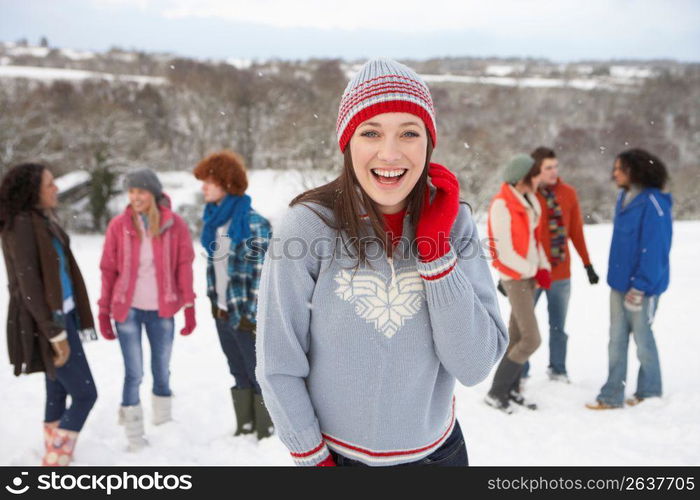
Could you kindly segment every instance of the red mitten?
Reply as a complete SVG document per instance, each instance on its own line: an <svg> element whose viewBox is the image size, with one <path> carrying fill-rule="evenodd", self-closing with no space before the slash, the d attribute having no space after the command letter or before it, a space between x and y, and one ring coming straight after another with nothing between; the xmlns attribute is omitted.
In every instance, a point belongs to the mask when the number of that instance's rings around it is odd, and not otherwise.
<svg viewBox="0 0 700 500"><path fill-rule="evenodd" d="M184 336L191 334L196 327L195 310L194 306L189 306L184 309L185 320L185 324L184 328L179 333Z"/></svg>
<svg viewBox="0 0 700 500"><path fill-rule="evenodd" d="M544 289L550 289L552 281L550 271L546 269L539 269L535 275L535 279L539 286Z"/></svg>
<svg viewBox="0 0 700 500"><path fill-rule="evenodd" d="M428 175L430 176L432 184L438 189L431 205L430 202L430 190L426 188L424 204L416 230L416 236L420 258L424 262L431 262L443 256L449 252L450 248L449 240L451 231L459 210L459 183L455 175L444 166L430 162Z"/></svg>
<svg viewBox="0 0 700 500"><path fill-rule="evenodd" d="M103 337L108 340L112 340L116 339L112 326L109 313L98 313L98 320L100 332Z"/></svg>
<svg viewBox="0 0 700 500"><path fill-rule="evenodd" d="M337 466L332 456L333 455L328 454L330 455L325 459L317 464L315 465L318 467L333 467Z"/></svg>

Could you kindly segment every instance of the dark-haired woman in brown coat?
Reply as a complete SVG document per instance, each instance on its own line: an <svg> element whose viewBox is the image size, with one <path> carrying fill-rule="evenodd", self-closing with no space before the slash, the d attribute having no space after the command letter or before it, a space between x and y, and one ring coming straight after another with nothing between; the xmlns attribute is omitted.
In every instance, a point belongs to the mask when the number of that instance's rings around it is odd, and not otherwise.
<svg viewBox="0 0 700 500"><path fill-rule="evenodd" d="M71 251L69 238L57 223L53 211L57 205L57 189L51 173L45 166L36 164L23 164L11 168L4 176L0 184L0 232L10 294L7 322L8 353L16 376L22 373L45 372L46 386L46 402L44 427L45 449L42 465L67 465L71 462L76 440L97 397L94 381L81 344L83 338L96 339L87 292L77 263ZM67 395L71 397L71 405L66 409Z"/></svg>

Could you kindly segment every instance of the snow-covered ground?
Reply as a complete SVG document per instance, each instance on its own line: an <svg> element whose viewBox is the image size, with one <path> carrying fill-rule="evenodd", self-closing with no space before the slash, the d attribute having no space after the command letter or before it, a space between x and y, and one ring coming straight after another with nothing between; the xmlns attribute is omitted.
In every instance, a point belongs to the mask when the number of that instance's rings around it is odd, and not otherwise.
<svg viewBox="0 0 700 500"><path fill-rule="evenodd" d="M582 90L626 88L640 84L643 80L656 75L652 69L643 67L615 65L611 66L609 76L591 77L592 68L586 65L573 67L582 76L578 78L555 78L544 76L523 77L518 75L526 68L522 65L493 64L486 67L481 75L426 74L421 75L426 82L491 85L511 87L534 88L572 88ZM167 78L142 75L118 75L110 73L75 69L37 66L21 66L12 64L12 57L26 55L37 57L46 57L50 51L47 47L25 47L4 43L6 55L0 58L0 78L19 78L49 82L58 80L79 81L90 79L97 79L111 81L131 82L139 84L168 85ZM92 58L96 55L91 52L68 49L59 49L62 55L73 60L83 60ZM229 58L225 62L241 69L248 69L255 61L249 59ZM352 78L361 65L345 65L345 72L348 78ZM115 53L110 56L130 62L136 57L129 53ZM280 68L272 63L266 71L276 73ZM298 76L309 76L301 71Z"/></svg>
<svg viewBox="0 0 700 500"><path fill-rule="evenodd" d="M90 180L90 173L85 170L76 170L69 173L59 177L55 179L55 183L58 188L59 192L64 192L79 185L86 182Z"/></svg>
<svg viewBox="0 0 700 500"><path fill-rule="evenodd" d="M574 78L570 79L546 77L521 77L505 76L511 74L506 72L505 67L498 67L501 74L482 76L442 74L421 74L422 78L429 83L457 83L491 85L511 87L534 88L573 88L581 90L606 89L610 90L619 88L623 88L638 84L640 80L635 72L623 73L609 77L587 78Z"/></svg>
<svg viewBox="0 0 700 500"><path fill-rule="evenodd" d="M167 78L139 75L119 75L110 73L73 69L30 66L0 65L0 78L24 78L33 80L50 81L58 80L77 81L92 79L106 80L111 82L116 81L136 83L140 85L164 85L168 83Z"/></svg>
<svg viewBox="0 0 700 500"><path fill-rule="evenodd" d="M603 283L590 286L579 260L574 257L572 294L568 320L570 385L552 382L544 375L548 357L545 301L540 302L537 313L545 341L532 360L531 377L526 387L527 395L541 405L537 412L521 411L507 417L481 403L491 380L470 388L457 386L457 412L466 440L472 465L671 465L700 464L700 397L698 393L700 337L689 312L697 301L697 284L700 279L696 245L700 244L700 221L676 223L672 256L672 276L670 290L662 296L654 328L661 358L665 396L661 399L623 410L596 412L585 409L583 404L594 399L607 373L608 287ZM117 425L117 411L120 401L123 370L119 344L101 339L84 345L98 389L98 400L80 437L74 462L79 465L245 465L291 465L291 458L275 436L260 443L249 437L233 437L234 421L229 392L231 380L206 300L203 251L197 242L195 268L198 327L191 337L176 336L171 369L175 421L159 427L145 426L151 446L135 454L127 453L123 429ZM15 378L7 361L5 341L1 344L0 403L4 417L0 426L0 465L30 465L39 463L41 457L44 381L41 373ZM298 172L292 178L267 170L252 173L249 187L256 209L276 222L290 199L298 192ZM71 244L85 277L93 304L97 301L100 287L98 265L103 237L99 235L75 235ZM612 226L608 223L585 228L590 253L597 271L604 278ZM176 205L193 202L199 184L182 173L165 173L162 178ZM0 331L5 333L7 290L5 269L0 270ZM142 400L150 417L150 367L146 361ZM635 390L637 363L632 346L630 353L628 394ZM509 312L508 303L499 296L505 320ZM184 320L178 313L175 324L178 332Z"/></svg>

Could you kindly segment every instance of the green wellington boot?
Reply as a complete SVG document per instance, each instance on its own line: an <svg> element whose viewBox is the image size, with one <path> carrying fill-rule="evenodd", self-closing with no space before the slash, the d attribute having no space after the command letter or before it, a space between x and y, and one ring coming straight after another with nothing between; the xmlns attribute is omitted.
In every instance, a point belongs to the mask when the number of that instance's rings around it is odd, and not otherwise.
<svg viewBox="0 0 700 500"><path fill-rule="evenodd" d="M258 440L268 437L272 434L274 427L270 416L264 404L262 395L258 394L254 394L253 399L254 403L255 425Z"/></svg>
<svg viewBox="0 0 700 500"><path fill-rule="evenodd" d="M237 423L237 427L234 436L235 436L255 433L254 424L253 393L253 388L241 389L232 386L231 393Z"/></svg>

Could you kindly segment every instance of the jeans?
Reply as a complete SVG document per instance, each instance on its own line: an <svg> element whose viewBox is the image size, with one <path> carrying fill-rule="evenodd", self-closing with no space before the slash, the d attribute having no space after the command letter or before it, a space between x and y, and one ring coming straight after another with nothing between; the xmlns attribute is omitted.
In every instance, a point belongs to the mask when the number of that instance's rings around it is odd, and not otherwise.
<svg viewBox="0 0 700 500"><path fill-rule="evenodd" d="M170 371L169 367L174 337L174 321L172 317L164 318L158 317L158 311L147 311L131 307L125 322L115 322L118 337L124 359L125 373L122 401L123 406L137 405L140 401L139 388L143 378L143 358L141 340L142 325L145 327L151 350L151 367L153 378L153 394L160 396L172 396L169 384Z"/></svg>
<svg viewBox="0 0 700 500"><path fill-rule="evenodd" d="M75 309L65 316L67 336L71 352L66 365L56 368L56 379L52 380L45 374L46 391L45 422L53 422L59 420L59 428L79 432L82 428L97 398L97 393L95 385L78 333L78 322ZM66 410L66 401L68 395L71 399L71 405Z"/></svg>
<svg viewBox="0 0 700 500"><path fill-rule="evenodd" d="M545 290L539 287L535 292L535 305L544 291L546 295L549 323L549 368L556 374L566 374L566 360L568 336L565 331L565 325L571 289L570 279L565 279L553 281L550 290ZM529 366L529 361L523 369L523 377L528 376Z"/></svg>
<svg viewBox="0 0 700 500"><path fill-rule="evenodd" d="M463 467L468 466L468 458L467 451L463 435L458 422L455 422L455 426L452 432L445 442L436 450L425 458L415 461L398 465L400 466L440 466ZM334 459L337 466L358 466L362 467L367 465L362 462L341 455L332 450L329 451Z"/></svg>
<svg viewBox="0 0 700 500"><path fill-rule="evenodd" d="M240 389L248 389L252 388L257 395L261 393L255 374L256 359L255 346L255 337L254 333L237 329L233 327L227 319L221 318L215 318L216 326L221 346L227 359L231 375L234 377L236 387Z"/></svg>
<svg viewBox="0 0 700 500"><path fill-rule="evenodd" d="M624 399L625 385L627 370L627 356L630 331L633 335L637 348L637 356L640 362L635 396L642 398L661 396L662 390L660 364L656 345L651 327L658 304L659 296L645 296L642 303L642 310L637 312L631 312L624 308L624 293L611 289L610 304L610 336L608 349L609 353L609 372L607 380L596 400L614 406L622 406Z"/></svg>

